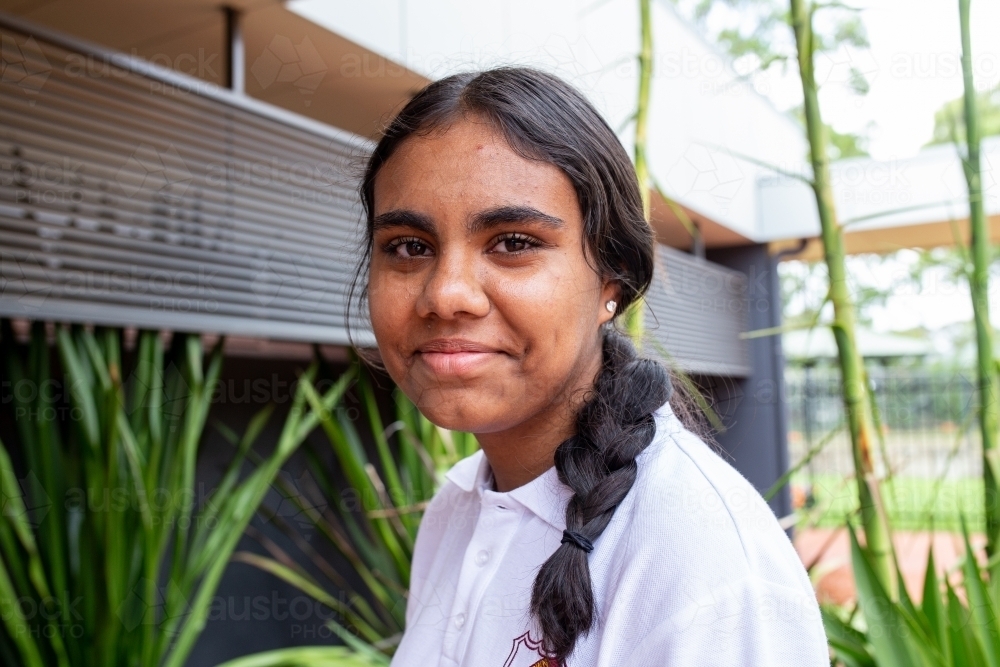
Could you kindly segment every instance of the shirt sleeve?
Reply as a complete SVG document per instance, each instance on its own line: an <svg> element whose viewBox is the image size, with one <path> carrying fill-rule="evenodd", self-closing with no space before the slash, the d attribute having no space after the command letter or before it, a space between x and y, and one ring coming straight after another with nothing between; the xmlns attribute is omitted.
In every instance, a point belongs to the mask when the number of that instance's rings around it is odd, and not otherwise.
<svg viewBox="0 0 1000 667"><path fill-rule="evenodd" d="M686 667L716 667L720 665L748 667L829 667L830 659L822 622L814 595L807 595L802 590L751 577L714 588L667 618L660 620L643 636L634 637L633 647L619 646L619 650L601 651L609 660L601 660L602 667L617 664L654 665L682 665ZM624 639L628 633L611 633Z"/></svg>

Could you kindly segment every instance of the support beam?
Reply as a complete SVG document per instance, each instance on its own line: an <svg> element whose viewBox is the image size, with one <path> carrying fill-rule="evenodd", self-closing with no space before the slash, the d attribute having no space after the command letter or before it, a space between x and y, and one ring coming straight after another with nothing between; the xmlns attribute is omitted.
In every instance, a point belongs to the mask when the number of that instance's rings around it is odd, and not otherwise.
<svg viewBox="0 0 1000 667"><path fill-rule="evenodd" d="M245 53L242 29L242 14L240 10L226 5L223 9L225 16L225 28L227 63L226 74L226 87L235 92L240 93L245 93Z"/></svg>

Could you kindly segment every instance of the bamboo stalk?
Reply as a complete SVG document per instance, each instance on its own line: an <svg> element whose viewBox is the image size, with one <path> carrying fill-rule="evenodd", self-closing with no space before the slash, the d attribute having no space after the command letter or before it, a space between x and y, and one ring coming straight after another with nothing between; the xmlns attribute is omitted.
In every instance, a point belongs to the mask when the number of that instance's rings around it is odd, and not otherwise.
<svg viewBox="0 0 1000 667"><path fill-rule="evenodd" d="M1000 423L1000 407L996 399L1000 388L994 357L988 298L990 251L989 232L984 212L980 160L980 132L971 58L970 19L970 0L959 0L964 90L964 110L967 146L963 169L968 189L970 237L972 268L969 278L974 317L977 346L977 371L980 400L979 416L984 462L983 471L985 495L985 513L988 555L997 553L997 541L1000 536L1000 509L998 505L997 450L997 430Z"/></svg>
<svg viewBox="0 0 1000 667"><path fill-rule="evenodd" d="M651 0L639 0L640 16L640 50L638 56L639 81L637 105L635 117L634 154L635 169L641 196L645 221L649 222L651 206L649 169L647 159L647 131L653 67L653 52ZM638 346L642 338L644 330L644 299L638 299L626 312L624 316L625 329Z"/></svg>
<svg viewBox="0 0 1000 667"><path fill-rule="evenodd" d="M807 134L813 171L812 187L815 195L820 221L825 260L829 276L829 297L834 309L833 331L837 345L842 375L842 392L852 445L852 451L857 480L862 524L865 532L866 544L876 576L894 600L898 598L898 581L894 570L890 529L880 493L880 487L872 459L872 447L876 438L863 363L856 345L854 304L848 287L843 236L837 220L831 183L825 133L814 75L814 37L812 29L812 6L805 0L790 0L792 26L794 31L803 93Z"/></svg>
<svg viewBox="0 0 1000 667"><path fill-rule="evenodd" d="M647 145L647 132L653 61L652 25L651 14L651 0L639 0L640 12L640 50L638 56L639 73L638 100L635 122L635 138L634 157L636 174L640 187L644 216L647 222L650 218L651 199L649 186L650 180L646 153Z"/></svg>

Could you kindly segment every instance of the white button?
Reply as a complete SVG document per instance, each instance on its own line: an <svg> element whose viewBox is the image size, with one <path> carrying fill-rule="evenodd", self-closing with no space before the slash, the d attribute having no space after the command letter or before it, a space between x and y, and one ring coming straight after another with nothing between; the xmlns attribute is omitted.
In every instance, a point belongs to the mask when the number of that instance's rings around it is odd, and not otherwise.
<svg viewBox="0 0 1000 667"><path fill-rule="evenodd" d="M459 613L455 618L454 622L456 629L460 629L464 626L465 620L465 613Z"/></svg>
<svg viewBox="0 0 1000 667"><path fill-rule="evenodd" d="M485 550L482 550L477 553L475 560L476 564L482 566L486 564L489 560L489 552Z"/></svg>

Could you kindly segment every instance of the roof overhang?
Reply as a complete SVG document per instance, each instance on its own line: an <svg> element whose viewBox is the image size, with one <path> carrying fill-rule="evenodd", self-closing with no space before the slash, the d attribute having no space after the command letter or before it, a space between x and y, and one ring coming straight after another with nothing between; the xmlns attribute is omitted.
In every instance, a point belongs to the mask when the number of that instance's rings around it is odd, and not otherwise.
<svg viewBox="0 0 1000 667"><path fill-rule="evenodd" d="M366 137L376 137L386 119L426 83L427 79L286 9L280 0L233 0L227 4L241 12L246 66L246 94L262 101ZM167 67L215 85L224 85L228 64L225 15L220 0L0 0L0 10L53 30ZM88 63L88 67L101 67L106 63Z"/></svg>
<svg viewBox="0 0 1000 667"><path fill-rule="evenodd" d="M842 227L846 252L851 254L870 253L885 254L908 248L929 248L967 244L969 240L968 195L959 149L952 145L934 145L923 149L915 155L899 159L877 160L864 156L831 163L830 175L838 218ZM822 257L815 194L808 185L795 179L772 177L759 182L762 219L769 223L769 245L785 259L815 260ZM980 161L983 202L993 243L1000 241L1000 136L992 136L982 139Z"/></svg>
<svg viewBox="0 0 1000 667"><path fill-rule="evenodd" d="M659 242L665 245L682 250L692 250L694 246L693 236L675 211L656 190L652 190L650 221ZM747 245L754 242L740 234L710 218L690 208L674 203L686 215L689 221L694 224L701 235L705 248L711 249Z"/></svg>
<svg viewBox="0 0 1000 667"><path fill-rule="evenodd" d="M849 254L886 254L907 248L930 248L952 246L958 242L967 246L969 242L969 223L966 219L949 220L846 232L844 236L845 251ZM823 249L821 241L817 236L805 239L805 246L799 238L771 242L768 247L772 255L780 254L782 259L789 260L815 261L823 258ZM1000 214L987 217L990 230L990 238L993 243L1000 243Z"/></svg>

